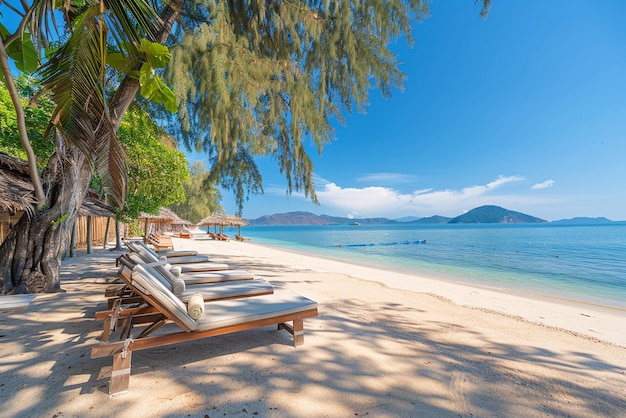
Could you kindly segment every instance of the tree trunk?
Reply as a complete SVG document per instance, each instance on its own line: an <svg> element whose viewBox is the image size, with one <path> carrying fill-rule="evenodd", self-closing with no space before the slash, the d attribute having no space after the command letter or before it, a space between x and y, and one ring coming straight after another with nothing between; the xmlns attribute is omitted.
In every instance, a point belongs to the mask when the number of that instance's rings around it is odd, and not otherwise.
<svg viewBox="0 0 626 418"><path fill-rule="evenodd" d="M91 216L87 216L87 254L91 254L92 252L93 229L93 221Z"/></svg>
<svg viewBox="0 0 626 418"><path fill-rule="evenodd" d="M121 222L118 220L115 221L116 242L115 250L123 250L124 248L122 247L121 238Z"/></svg>
<svg viewBox="0 0 626 418"><path fill-rule="evenodd" d="M111 217L108 217L104 235L104 238L103 249L107 249L108 242L108 238L111 220Z"/></svg>
<svg viewBox="0 0 626 418"><path fill-rule="evenodd" d="M68 243L68 235L74 224L91 178L93 171L89 162L77 149L63 154L58 151L51 157L47 166L42 175L47 199L47 207L30 217L25 214L17 223L0 247L0 293L48 293L61 292L60 273L61 257Z"/></svg>
<svg viewBox="0 0 626 418"><path fill-rule="evenodd" d="M76 225L75 223L72 227L71 233L69 253L69 257L74 257L76 254L76 246L77 236Z"/></svg>

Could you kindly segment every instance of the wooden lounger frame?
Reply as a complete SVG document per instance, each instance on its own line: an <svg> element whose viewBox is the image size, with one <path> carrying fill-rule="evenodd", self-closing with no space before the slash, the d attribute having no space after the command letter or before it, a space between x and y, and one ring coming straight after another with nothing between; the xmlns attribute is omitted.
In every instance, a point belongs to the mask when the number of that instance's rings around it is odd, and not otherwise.
<svg viewBox="0 0 626 418"><path fill-rule="evenodd" d="M109 387L109 394L116 395L128 391L130 379L132 352L157 347L232 333L270 325L277 325L277 329L284 329L292 335L294 347L304 344L304 319L317 316L317 309L313 309L285 315L204 331L190 332L183 330L161 335L151 336L153 332L168 322L168 318L161 312L147 310L143 312L139 311L125 315L119 315L113 313L105 320L101 344L92 347L91 359L113 356L113 363ZM130 334L134 325L150 323L138 337L132 338ZM119 330L119 341L109 342L112 331Z"/></svg>
<svg viewBox="0 0 626 418"><path fill-rule="evenodd" d="M135 351L206 338L271 325L277 325L277 329L284 329L292 335L294 347L304 344L304 319L317 316L318 312L317 308L304 310L217 328L201 331L195 331L190 329L161 303L158 299L147 293L143 293L138 289L134 289L137 293L146 303L130 309L121 309L122 298L114 300L111 309L97 314L97 319L104 319L100 345L92 346L91 359L113 356L113 363L109 387L109 395L116 395L128 391L130 379L132 352ZM180 329L162 335L151 335L167 323L175 323ZM131 337L135 326L145 326L138 336Z"/></svg>

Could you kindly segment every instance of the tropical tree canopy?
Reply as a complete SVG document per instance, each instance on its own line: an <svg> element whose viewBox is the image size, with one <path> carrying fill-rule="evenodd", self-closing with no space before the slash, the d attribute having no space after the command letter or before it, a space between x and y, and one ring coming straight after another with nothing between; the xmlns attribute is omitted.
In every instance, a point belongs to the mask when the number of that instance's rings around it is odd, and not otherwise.
<svg viewBox="0 0 626 418"><path fill-rule="evenodd" d="M128 190L125 203L119 214L122 219L137 218L141 211L154 212L160 207L185 201L185 189L183 184L187 182L189 177L186 158L183 153L171 147L172 141L160 127L152 120L150 115L137 106L132 106L123 118L118 135L128 159L126 163L128 176ZM54 104L48 98L40 97L36 105L32 106L28 104L29 97L23 97L22 102L29 122L27 128L39 165L43 167L54 150L54 141L45 135ZM6 87L0 81L0 151L24 160L27 158L19 139L15 115ZM17 80L22 97L29 92L25 77ZM97 190L99 183L97 177L91 185Z"/></svg>
<svg viewBox="0 0 626 418"><path fill-rule="evenodd" d="M165 146L163 142L167 135L150 117L147 113L137 106L132 106L123 118L118 132L118 136L127 155L128 189L126 195L126 201L120 214L122 218L137 218L141 212L154 213L161 207L185 201L185 190L184 185L189 179L186 156L176 149Z"/></svg>
<svg viewBox="0 0 626 418"><path fill-rule="evenodd" d="M34 97L34 79L24 76L16 77L16 83L19 88L20 98L28 123L26 128L37 159L37 166L43 167L55 148L55 144L50 135L45 135L54 106L53 102L45 96ZM13 156L26 160L27 156L20 140L15 112L9 93L4 82L0 82L0 151ZM31 99L35 103L28 104Z"/></svg>
<svg viewBox="0 0 626 418"><path fill-rule="evenodd" d="M223 212L223 207L218 203L221 198L220 192L208 178L209 174L207 167L201 161L196 161L189 166L190 179L182 184L185 190L186 201L169 206L169 208L182 218L195 224L207 216L215 212Z"/></svg>

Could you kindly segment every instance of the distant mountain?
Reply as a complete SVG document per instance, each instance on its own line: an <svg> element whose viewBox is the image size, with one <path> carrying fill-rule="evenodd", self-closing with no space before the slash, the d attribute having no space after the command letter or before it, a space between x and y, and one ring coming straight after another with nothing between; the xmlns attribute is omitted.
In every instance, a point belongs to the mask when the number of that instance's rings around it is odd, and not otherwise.
<svg viewBox="0 0 626 418"><path fill-rule="evenodd" d="M404 216L406 217L396 218L395 219L395 220L401 223L404 223L413 222L417 220L421 219L421 218L414 216Z"/></svg>
<svg viewBox="0 0 626 418"><path fill-rule="evenodd" d="M434 216L423 218L418 218L409 222L402 222L386 218L356 218L338 217L326 215L318 215L308 212L304 212L300 211L267 215L254 219L246 219L252 225L262 226L273 225L374 225L397 224L445 224L449 223L453 224L462 223L547 223L545 220L521 213L509 210L496 206L483 206L474 209L461 216L455 218L451 218L440 216Z"/></svg>
<svg viewBox="0 0 626 418"><path fill-rule="evenodd" d="M387 224L397 224L398 221L385 218L353 218L337 217L333 217L326 215L321 215L320 217L328 220L332 224L337 224L341 225L346 224L374 225Z"/></svg>
<svg viewBox="0 0 626 418"><path fill-rule="evenodd" d="M308 212L290 212L288 213L282 213L270 215L265 215L253 220L247 220L252 225L329 225L333 223L328 219Z"/></svg>
<svg viewBox="0 0 626 418"><path fill-rule="evenodd" d="M409 223L412 224L445 224L449 223L452 218L435 215L436 216L427 217L418 219L411 222Z"/></svg>
<svg viewBox="0 0 626 418"><path fill-rule="evenodd" d="M453 224L464 223L502 223L511 224L534 223L547 223L547 221L542 219L518 212L513 211L497 206L487 205L473 209L466 213L450 220L449 223Z"/></svg>
<svg viewBox="0 0 626 418"><path fill-rule="evenodd" d="M558 220L556 221L552 221L551 224L570 225L595 225L619 223L611 220L604 217L598 217L594 218L588 217L574 217L576 218Z"/></svg>

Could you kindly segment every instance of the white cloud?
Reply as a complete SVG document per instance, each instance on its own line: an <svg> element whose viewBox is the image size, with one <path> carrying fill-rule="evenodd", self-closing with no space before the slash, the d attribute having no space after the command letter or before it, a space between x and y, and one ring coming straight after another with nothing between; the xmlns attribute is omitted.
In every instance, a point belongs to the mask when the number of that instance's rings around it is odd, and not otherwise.
<svg viewBox="0 0 626 418"><path fill-rule="evenodd" d="M372 173L358 178L357 180L361 182L377 183L381 183L383 182L388 184L393 183L408 183L416 181L416 177L412 175L403 174L399 173L382 172L380 173Z"/></svg>
<svg viewBox="0 0 626 418"><path fill-rule="evenodd" d="M254 213L248 210L246 216L252 218L267 214L294 211L309 211L314 213L355 218L381 217L396 218L407 216L425 217L435 215L453 217L483 205L495 205L551 220L577 216L582 210L579 204L574 214L563 213L564 202L573 202L579 197L531 192L530 187L522 183L526 179L521 176L499 176L484 184L461 187L456 189L446 189L424 188L408 191L387 187L370 186L345 188L326 179L314 175L317 195L320 205L316 205L301 192L287 193L285 185L273 184L266 185L264 196L256 196L251 199L261 203L262 207ZM594 212L587 210L584 216L591 216ZM623 219L623 215L612 215L616 219ZM606 216L605 212L594 216Z"/></svg>
<svg viewBox="0 0 626 418"><path fill-rule="evenodd" d="M538 183L532 186L531 189L535 190L539 189L543 189L551 187L555 184L555 181L550 179L540 183Z"/></svg>
<svg viewBox="0 0 626 418"><path fill-rule="evenodd" d="M479 206L488 204L503 205L519 204L525 197L495 193L498 189L505 188L508 184L524 181L525 177L517 176L500 176L486 184L465 187L459 190L444 190L424 189L416 190L410 193L403 193L388 187L371 186L362 188L344 188L332 182L325 184L316 191L318 199L323 207L334 208L354 216L372 217L381 216L393 217L409 215L422 216L440 215L447 216L456 216L464 211Z"/></svg>
<svg viewBox="0 0 626 418"><path fill-rule="evenodd" d="M521 181L526 180L520 176L511 176L507 177L500 175L494 180L490 182L485 185L479 185L467 187L462 190L462 194L466 196L478 196L482 195L491 190L496 189L508 183Z"/></svg>

